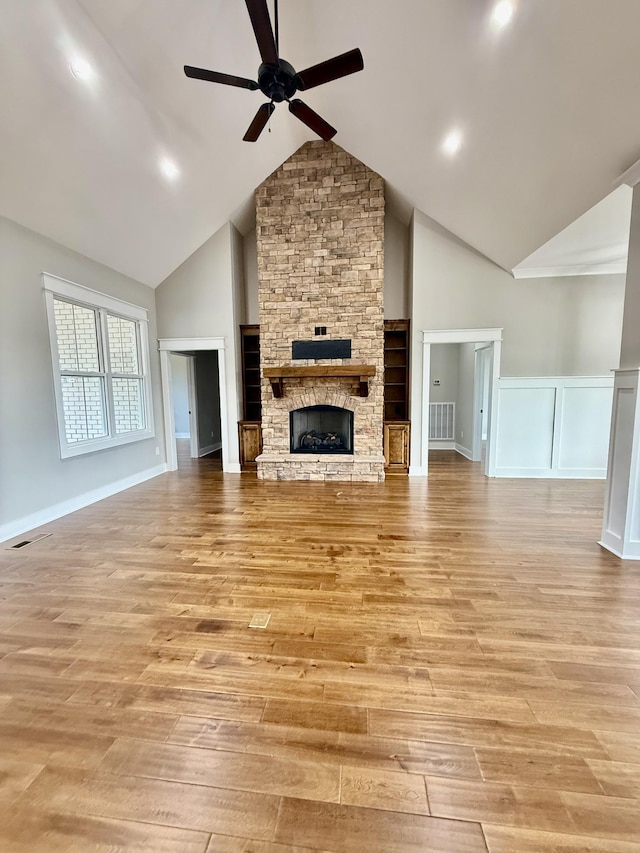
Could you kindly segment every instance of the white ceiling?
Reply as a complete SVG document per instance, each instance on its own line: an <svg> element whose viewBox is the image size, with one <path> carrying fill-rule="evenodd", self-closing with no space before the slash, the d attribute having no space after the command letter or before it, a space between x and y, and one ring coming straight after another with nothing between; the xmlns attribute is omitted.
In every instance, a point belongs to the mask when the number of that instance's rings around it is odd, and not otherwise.
<svg viewBox="0 0 640 853"><path fill-rule="evenodd" d="M638 108L640 1L632 0L520 0L512 24L499 34L489 26L490 0L280 0L280 53L299 70L357 46L364 52L365 71L307 92L303 98L340 131L334 140L386 178L396 203L417 207L508 270L608 194L616 178L640 156L640 112ZM187 79L181 69L185 63L255 78L259 59L244 0L3 0L0 21L0 213L154 287L243 206L257 185L312 134L280 105L272 120L272 130L253 145L241 139L263 98L262 94ZM457 158L448 160L439 149L443 137L454 124L463 130L466 142ZM96 68L91 84L76 80L67 68L70 53L81 54ZM181 167L181 178L170 185L160 174L156 162L167 154Z"/></svg>

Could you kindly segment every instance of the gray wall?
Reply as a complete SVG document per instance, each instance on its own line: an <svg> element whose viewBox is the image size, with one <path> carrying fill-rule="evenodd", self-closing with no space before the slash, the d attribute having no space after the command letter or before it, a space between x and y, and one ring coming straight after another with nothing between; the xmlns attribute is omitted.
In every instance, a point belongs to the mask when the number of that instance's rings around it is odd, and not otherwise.
<svg viewBox="0 0 640 853"><path fill-rule="evenodd" d="M17 522L27 516L149 470L164 462L159 361L155 344L156 334L155 300L153 289L101 265L7 219L0 219L0 525ZM62 460L59 453L51 355L42 277L43 271L143 307L149 311L150 360L155 430L155 438ZM156 457L155 447L160 447L160 455Z"/></svg>
<svg viewBox="0 0 640 853"><path fill-rule="evenodd" d="M259 285L257 263L257 237L255 228L244 236L243 241L244 275L245 283L245 290L246 324L259 324L259 299L258 295Z"/></svg>
<svg viewBox="0 0 640 853"><path fill-rule="evenodd" d="M218 361L218 354L215 350L196 353L195 367L198 425L198 449L210 448L212 445L221 446L220 395Z"/></svg>
<svg viewBox="0 0 640 853"><path fill-rule="evenodd" d="M228 412L229 459L225 461L234 469L239 470L239 456L237 422L240 418L241 397L238 384L240 365L237 355L239 325L242 320L238 313L238 304L234 289L237 279L238 236L232 225L228 222L167 278L156 290L159 338L223 337L225 342L226 381Z"/></svg>
<svg viewBox="0 0 640 853"><path fill-rule="evenodd" d="M620 346L625 275L567 277L518 280L479 254L419 211L415 211L413 223L413 290L412 325L415 343L423 330L497 327L504 329L502 364L502 376L604 375L617 366Z"/></svg>
<svg viewBox="0 0 640 853"><path fill-rule="evenodd" d="M640 365L640 331L639 327L640 315L640 185L636 185L633 192L632 217L631 222L628 265L628 275L629 285L625 294L624 317L624 334L621 345L620 368L625 369L634 369Z"/></svg>
<svg viewBox="0 0 640 853"><path fill-rule="evenodd" d="M430 402L436 403L445 402L456 402L458 394L459 355L460 349L459 344L436 344L431 347ZM440 385L435 387L433 383L435 379L440 380Z"/></svg>
<svg viewBox="0 0 640 853"><path fill-rule="evenodd" d="M384 235L384 313L385 319L404 319L409 317L409 282L410 260L410 229L387 211L385 216Z"/></svg>
<svg viewBox="0 0 640 853"><path fill-rule="evenodd" d="M411 264L412 375L411 382L411 450L413 467L423 464L420 443L422 418L422 330L474 328L504 328L501 376L605 375L619 363L625 278L621 275L516 280L424 214L415 209L412 223Z"/></svg>

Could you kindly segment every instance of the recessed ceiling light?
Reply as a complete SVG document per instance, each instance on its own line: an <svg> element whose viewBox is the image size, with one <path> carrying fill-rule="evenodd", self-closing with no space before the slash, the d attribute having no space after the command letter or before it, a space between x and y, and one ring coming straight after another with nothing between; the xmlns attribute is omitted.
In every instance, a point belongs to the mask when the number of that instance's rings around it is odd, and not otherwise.
<svg viewBox="0 0 640 853"><path fill-rule="evenodd" d="M75 78L82 81L89 81L93 75L93 68L85 59L75 56L69 62L69 67L72 74Z"/></svg>
<svg viewBox="0 0 640 853"><path fill-rule="evenodd" d="M514 4L509 0L499 0L492 9L491 19L494 25L499 28L502 28L508 25L511 20L514 13Z"/></svg>
<svg viewBox="0 0 640 853"><path fill-rule="evenodd" d="M166 179L172 181L176 180L180 176L180 171L176 163L172 160L165 157L160 161L159 166L160 170Z"/></svg>
<svg viewBox="0 0 640 853"><path fill-rule="evenodd" d="M457 154L462 146L463 139L462 134L459 130L455 129L450 132L445 138L442 144L442 149L447 155L452 156Z"/></svg>

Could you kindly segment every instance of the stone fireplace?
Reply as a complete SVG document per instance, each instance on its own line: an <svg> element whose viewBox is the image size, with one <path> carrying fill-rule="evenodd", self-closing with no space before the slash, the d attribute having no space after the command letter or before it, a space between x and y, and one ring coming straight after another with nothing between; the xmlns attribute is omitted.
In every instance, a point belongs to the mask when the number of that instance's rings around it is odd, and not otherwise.
<svg viewBox="0 0 640 853"><path fill-rule="evenodd" d="M263 452L257 459L258 477L265 479L293 479L379 482L384 479L383 434L383 272L384 190L382 178L332 142L307 142L257 189L256 198L260 323L262 422Z"/></svg>

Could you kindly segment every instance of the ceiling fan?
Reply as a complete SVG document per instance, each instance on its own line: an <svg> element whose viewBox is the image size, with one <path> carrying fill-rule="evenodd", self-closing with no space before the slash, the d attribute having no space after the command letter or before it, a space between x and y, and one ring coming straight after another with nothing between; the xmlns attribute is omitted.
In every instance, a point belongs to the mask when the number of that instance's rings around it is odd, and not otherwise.
<svg viewBox="0 0 640 853"><path fill-rule="evenodd" d="M331 139L338 131L300 99L294 97L297 91L303 91L362 70L364 65L360 49L355 49L296 73L292 65L279 56L278 15L278 0L274 0L275 37L271 24L266 0L245 0L262 60L258 70L258 81L186 65L183 70L188 77L247 89L253 91L260 89L271 101L261 105L243 138L244 141L255 142L262 132L275 108L275 104L286 100L292 113L325 141Z"/></svg>

